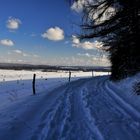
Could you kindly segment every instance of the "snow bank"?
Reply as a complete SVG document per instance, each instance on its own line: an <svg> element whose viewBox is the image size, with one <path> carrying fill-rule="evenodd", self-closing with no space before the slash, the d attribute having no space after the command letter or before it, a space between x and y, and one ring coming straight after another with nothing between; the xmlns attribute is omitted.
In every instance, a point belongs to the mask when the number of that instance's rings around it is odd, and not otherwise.
<svg viewBox="0 0 140 140"><path fill-rule="evenodd" d="M136 76L129 77L118 82L114 82L108 81L108 87L112 89L112 90L116 92L115 94L121 98L121 100L122 98L124 102L126 102L135 109L135 107L138 111L139 113L140 111L140 96L135 93L134 91L134 87L135 83L140 82L140 73L138 74L134 75Z"/></svg>

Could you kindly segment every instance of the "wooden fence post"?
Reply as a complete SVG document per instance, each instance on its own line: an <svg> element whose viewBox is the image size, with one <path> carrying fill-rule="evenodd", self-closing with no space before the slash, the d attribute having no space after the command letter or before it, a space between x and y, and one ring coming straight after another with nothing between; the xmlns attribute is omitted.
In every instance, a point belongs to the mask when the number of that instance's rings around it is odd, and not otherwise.
<svg viewBox="0 0 140 140"><path fill-rule="evenodd" d="M33 95L37 94L36 93L35 88L35 82L36 74L33 75L32 87L33 91Z"/></svg>
<svg viewBox="0 0 140 140"><path fill-rule="evenodd" d="M71 79L71 71L69 71L69 83Z"/></svg>

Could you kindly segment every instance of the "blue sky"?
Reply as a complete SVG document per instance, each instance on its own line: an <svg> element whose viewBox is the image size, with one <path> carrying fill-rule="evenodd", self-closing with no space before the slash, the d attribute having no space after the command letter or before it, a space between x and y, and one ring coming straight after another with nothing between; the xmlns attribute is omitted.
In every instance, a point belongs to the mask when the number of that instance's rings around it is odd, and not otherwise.
<svg viewBox="0 0 140 140"><path fill-rule="evenodd" d="M0 0L0 62L19 63L43 64L58 65L108 65L104 53L98 49L101 43L97 41L91 42L87 41L81 42L79 40L75 35L76 33L80 32L80 28L76 25L81 23L81 18L79 13L74 5L70 6L67 0L6 0Z"/></svg>

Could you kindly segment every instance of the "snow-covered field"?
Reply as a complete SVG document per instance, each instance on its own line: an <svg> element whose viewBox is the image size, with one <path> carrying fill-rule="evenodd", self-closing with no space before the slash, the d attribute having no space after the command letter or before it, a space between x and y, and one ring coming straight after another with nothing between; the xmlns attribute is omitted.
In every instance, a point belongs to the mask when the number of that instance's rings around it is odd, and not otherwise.
<svg viewBox="0 0 140 140"><path fill-rule="evenodd" d="M50 72L43 72L40 70L29 71L25 70L27 71L23 70L1 70L0 68L0 82L10 81L19 80L23 80L32 79L34 72L37 76L37 79L50 78L68 78L69 74L70 73L66 71ZM88 72L76 71L72 71L72 76L71 74L72 79L76 79L78 76L78 78L85 77L90 77L92 76L92 72ZM106 72L94 72L94 74L93 72L94 76L104 75L108 75L108 73Z"/></svg>
<svg viewBox="0 0 140 140"><path fill-rule="evenodd" d="M0 70L0 107L6 105L10 105L8 104L18 101L20 98L20 100L27 96L31 96L32 94L32 82L34 72L36 75L36 93L38 94L46 92L46 93L55 88L65 84L68 82L69 73L64 71L52 72L42 72L41 70L33 71L29 71L21 70L23 71L15 70ZM72 81L76 80L82 77L90 77L92 76L92 72L83 72L79 71L77 72L72 72L71 78L71 82ZM100 75L107 74L109 73L94 72L94 75Z"/></svg>
<svg viewBox="0 0 140 140"><path fill-rule="evenodd" d="M98 75L109 74L107 73L94 73L95 77L91 77L92 73L90 72L72 72L72 82L68 83L68 77L69 73L60 71L60 72L23 71L18 71L0 70L0 140L140 140L140 97L133 93L132 87L133 83L139 80L140 74L135 76L116 83L109 81L109 76L96 76ZM36 88L37 92L36 96L32 95L32 79L33 73L37 73Z"/></svg>

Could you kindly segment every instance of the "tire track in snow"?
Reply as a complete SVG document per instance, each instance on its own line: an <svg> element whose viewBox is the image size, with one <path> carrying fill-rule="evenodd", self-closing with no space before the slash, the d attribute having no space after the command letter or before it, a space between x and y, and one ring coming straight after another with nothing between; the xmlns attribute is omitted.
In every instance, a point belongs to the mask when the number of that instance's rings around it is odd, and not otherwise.
<svg viewBox="0 0 140 140"><path fill-rule="evenodd" d="M140 112L136 109L130 104L125 101L121 96L120 97L118 92L120 92L116 90L118 89L114 90L118 93L113 92L115 91L113 90L111 85L107 82L108 83L104 83L106 84L104 85L107 91L110 91L107 93L110 93L110 96L121 106L122 106L127 113L128 114L134 118L135 120L139 120L140 122Z"/></svg>
<svg viewBox="0 0 140 140"><path fill-rule="evenodd" d="M92 122L91 124L91 120L87 120L87 115L86 117L85 113L82 108L83 107L80 101L80 91L82 87L86 80L78 80L77 82L73 82L67 85L65 90L52 106L50 112L46 111L43 115L43 119L35 132L35 134L36 135L32 136L32 140L36 140L40 139L45 140L53 140L51 139L58 140L104 140L98 132L96 127Z"/></svg>
<svg viewBox="0 0 140 140"><path fill-rule="evenodd" d="M56 139L60 140L64 137L63 134L64 136L66 132L65 125L66 124L68 125L67 121L69 117L70 113L69 115L70 109L70 99L69 99L71 96L72 95L69 88L67 88L67 89L63 95L61 99L59 108L57 108L57 111L56 109L55 114L52 118L50 124L50 128L49 126L48 132L45 138L49 140L50 139Z"/></svg>
<svg viewBox="0 0 140 140"><path fill-rule="evenodd" d="M107 81L108 80L104 78L103 80L102 78L95 81L91 81L91 83L86 84L82 91L85 95L83 97L83 101L85 105L85 109L89 112L89 118L92 118L93 116L95 124L100 131L101 134L103 135L104 139L111 140L121 140L119 139L123 140L125 139L130 140L134 140L134 137L132 136L135 136L135 140L139 140L140 132L140 125L136 122L135 118L134 120L130 117L129 116L126 111L117 104L114 101L108 94L109 91L106 89L105 84ZM92 83L93 87L90 86Z"/></svg>
<svg viewBox="0 0 140 140"><path fill-rule="evenodd" d="M71 88L72 83L66 85L65 87L65 91L61 93L61 95L53 104L50 111L47 110L42 116L43 119L39 125L37 130L35 131L35 135L32 136L32 139L62 139L63 135L65 135L66 131L65 130L67 125L70 125L67 122L69 121L71 113L71 103L70 99L72 95ZM60 90L59 92L61 92ZM41 132L41 136L40 134Z"/></svg>
<svg viewBox="0 0 140 140"><path fill-rule="evenodd" d="M88 108L88 104L87 97L89 96L88 91L86 88L83 88L81 92L81 99L82 101L80 102L84 102L80 105L83 107L85 114L86 117L88 122L87 123L88 126L91 131L96 135L96 139L99 140L104 140L103 136L99 129L95 123L96 120L95 120L94 116L91 115L91 111L89 107Z"/></svg>
<svg viewBox="0 0 140 140"><path fill-rule="evenodd" d="M108 102L110 99L111 103L114 103L114 105L112 104L113 105L111 109L111 110L115 112L119 115L121 115L121 117L118 121L119 124L120 122L122 126L122 128L120 127L117 131L119 130L119 132L122 136L123 137L128 140L133 140L135 135L135 140L139 140L140 132L140 120L139 111L138 113L136 109L135 109L129 104L122 99L122 98L118 96L120 95L117 95L117 90L111 90L111 86L109 84L109 80L105 80L107 81L102 82L102 90L104 90L106 94L107 98L108 96ZM108 123L117 123L118 122L111 121L111 122Z"/></svg>
<svg viewBox="0 0 140 140"><path fill-rule="evenodd" d="M58 127L59 127L57 123L59 122L59 119L63 117L63 113L62 112L64 109L64 99L66 95L67 91L67 89L65 89L65 91L61 93L61 95L52 105L49 110L47 110L43 113L41 118L40 123L38 126L37 130L35 131L35 135L32 136L32 138L33 140L38 139L50 139L47 137L51 137L50 135L54 133L58 130L58 132L60 128L58 129L55 128ZM57 136L60 134L55 134L57 135L53 135L55 136L59 137Z"/></svg>
<svg viewBox="0 0 140 140"><path fill-rule="evenodd" d="M118 92L117 89L115 91L113 90L111 85L109 85L111 84L107 82L105 83L104 84L104 89L109 92L107 92L110 97L115 101L113 102L116 102L118 108L123 114L124 112L124 118L128 118L129 117L128 121L129 125L129 126L132 130L133 133L137 135L138 138L140 135L140 112L137 110L132 106L124 100L122 100L124 99L120 97ZM126 121L126 119L123 120Z"/></svg>
<svg viewBox="0 0 140 140"><path fill-rule="evenodd" d="M98 140L96 139L100 140L98 134L95 134L98 132L93 130L95 130L94 127L96 127L90 124L92 123L88 122L88 121L84 111L82 107L82 105L80 101L81 93L81 89L85 83L86 82L80 81L82 82L76 83L76 84L72 86L73 92L72 96L73 96L72 100L71 101L71 115L70 119L71 121L68 135L65 138L65 140L86 140L84 139L91 140Z"/></svg>

